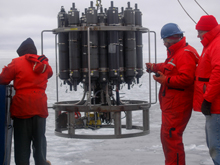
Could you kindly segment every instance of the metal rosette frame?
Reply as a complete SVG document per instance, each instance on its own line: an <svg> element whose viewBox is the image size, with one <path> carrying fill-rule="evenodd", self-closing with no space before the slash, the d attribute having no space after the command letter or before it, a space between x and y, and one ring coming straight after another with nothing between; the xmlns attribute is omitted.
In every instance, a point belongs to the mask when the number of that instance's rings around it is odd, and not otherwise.
<svg viewBox="0 0 220 165"><path fill-rule="evenodd" d="M62 137L71 138L92 139L104 139L125 138L134 137L146 135L150 133L149 126L149 103L145 101L135 100L123 100L124 105L112 106L92 105L90 110L90 106L84 105L86 101L79 103L81 101L69 101L59 102L55 103L53 108L57 111L63 111L67 112L68 116L68 127L64 129L55 128L55 135ZM99 134L93 135L95 134L77 134L76 131L74 124L75 122L74 112L113 112L114 114L114 124L112 125L102 125L101 128L110 128L114 129L114 134L106 134L108 135ZM132 116L129 112L133 111L137 111L138 110L142 110L143 124L142 126L136 126L132 124ZM121 112L127 112L126 119L126 124L124 125L121 124ZM136 132L128 133L122 133L122 129L133 130L137 130Z"/></svg>

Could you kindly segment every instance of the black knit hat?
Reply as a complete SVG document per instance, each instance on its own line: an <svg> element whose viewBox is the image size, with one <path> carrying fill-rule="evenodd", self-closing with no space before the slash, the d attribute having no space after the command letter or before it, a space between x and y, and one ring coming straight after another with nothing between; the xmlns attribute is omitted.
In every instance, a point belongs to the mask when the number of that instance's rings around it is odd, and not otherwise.
<svg viewBox="0 0 220 165"><path fill-rule="evenodd" d="M28 38L24 41L23 41L17 50L18 55L21 56L25 55L26 54L37 54L37 50L33 41L31 38Z"/></svg>

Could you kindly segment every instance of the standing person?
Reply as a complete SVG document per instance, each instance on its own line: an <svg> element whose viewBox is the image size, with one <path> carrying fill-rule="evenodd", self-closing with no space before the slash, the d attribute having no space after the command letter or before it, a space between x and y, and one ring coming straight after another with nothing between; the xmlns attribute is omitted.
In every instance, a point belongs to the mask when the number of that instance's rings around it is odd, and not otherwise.
<svg viewBox="0 0 220 165"><path fill-rule="evenodd" d="M220 134L220 26L217 21L215 17L211 15L202 16L196 26L196 30L198 31L198 36L201 40L202 45L204 46L196 71L195 86L194 94L193 109L196 111L202 112L205 116L206 120L205 128L207 145L208 146L210 155L215 165L220 165L220 138L219 140Z"/></svg>
<svg viewBox="0 0 220 165"><path fill-rule="evenodd" d="M32 141L33 155L35 161L35 165L50 165L50 162L46 160L46 139L45 135L46 119L48 115L47 102L47 97L45 93L46 88L48 79L52 76L53 72L49 64L48 65L48 60L43 54L42 56L36 55L37 51L33 41L30 37L23 42L17 50L17 52L20 57L13 59L11 63L4 67L0 76L0 84L8 85L13 79L14 90L15 88L16 93L12 100L12 104L10 108L11 116L14 121L14 145L15 161L16 165L29 165L31 143Z"/></svg>
<svg viewBox="0 0 220 165"><path fill-rule="evenodd" d="M167 49L167 58L164 63L153 64L151 63L146 63L147 72L154 72L159 74L159 76L153 76L154 80L155 80L161 84L159 95L160 107L162 111L161 138L161 140L165 157L165 165L185 165L185 157L184 146L182 140L182 136L188 122L191 116L192 109L193 103L193 91L194 77L197 61L198 63L199 56L196 50L192 47L186 43L186 39L183 35L183 31L179 28L177 24L172 23L168 23L162 27L161 32L161 36Z"/></svg>

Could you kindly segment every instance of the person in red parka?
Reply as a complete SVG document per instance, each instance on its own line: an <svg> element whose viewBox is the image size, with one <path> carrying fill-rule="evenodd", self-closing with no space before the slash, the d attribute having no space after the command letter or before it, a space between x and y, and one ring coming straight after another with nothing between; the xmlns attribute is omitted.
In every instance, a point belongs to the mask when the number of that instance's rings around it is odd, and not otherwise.
<svg viewBox="0 0 220 165"><path fill-rule="evenodd" d="M196 50L186 42L186 39L183 35L183 31L179 28L177 24L173 23L168 23L162 27L161 32L161 36L167 49L167 59L162 63L155 64L150 63L146 63L147 72L153 72L158 73L153 76L154 80L155 80L161 84L159 95L160 107L162 111L161 138L161 140L165 157L165 165L185 165L185 156L184 147L182 139L183 133L190 118L191 117L193 101L193 90L195 71L199 56Z"/></svg>
<svg viewBox="0 0 220 165"><path fill-rule="evenodd" d="M220 165L220 26L217 21L215 17L211 15L202 16L196 26L196 30L198 31L198 36L201 40L202 45L204 46L196 71L194 97L193 106L193 110L201 112L205 115L206 119L205 129L206 133L206 140L210 155L215 165Z"/></svg>
<svg viewBox="0 0 220 165"><path fill-rule="evenodd" d="M3 68L2 72L0 75L0 84L6 85L13 81L14 88L16 92L12 100L12 103L10 108L11 116L14 122L13 124L14 128L14 147L15 161L16 165L29 165L31 143L32 141L33 155L36 165L48 165L51 163L46 160L46 139L45 135L46 119L48 115L47 102L47 97L45 93L46 88L48 80L53 74L51 66L48 64L48 60L46 56L42 55L41 56L37 55L37 51L33 41L30 37L23 42L17 50L19 57L12 60L12 62Z"/></svg>

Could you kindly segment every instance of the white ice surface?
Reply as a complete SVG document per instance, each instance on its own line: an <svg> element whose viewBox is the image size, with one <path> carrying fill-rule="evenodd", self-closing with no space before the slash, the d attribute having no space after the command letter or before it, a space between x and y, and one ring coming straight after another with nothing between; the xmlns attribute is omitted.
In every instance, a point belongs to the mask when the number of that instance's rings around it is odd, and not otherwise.
<svg viewBox="0 0 220 165"><path fill-rule="evenodd" d="M150 134L143 136L131 138L117 139L103 139L99 140L89 139L72 139L59 137L54 135L55 119L55 113L53 109L49 108L49 116L47 119L46 133L47 141L47 159L51 161L52 165L160 165L164 164L164 157L160 140L161 111L158 103L150 107ZM193 112L189 123L184 133L183 139L185 147L186 157L186 165L213 165L213 163L209 156L208 149L206 145L204 128L205 118L201 113ZM149 96L148 79L148 75L146 72L141 79L139 85L136 84L131 90L127 90L127 86L124 86L121 91L122 99L141 100L148 100ZM70 92L68 86L64 86L60 87L61 83L59 79L59 100L79 100L82 96L82 90L79 85L77 92ZM52 66L54 70L54 76L49 80L47 89L48 101L48 106L52 106L56 101L55 65L52 60ZM133 125L142 125L142 116L141 111L133 112ZM102 133L106 134L111 133L108 129L101 129L93 133ZM155 100L154 83L152 79L152 100ZM14 165L14 152L12 146L11 165ZM32 156L30 157L31 165L35 165ZM79 130L83 133L86 133L90 130Z"/></svg>

